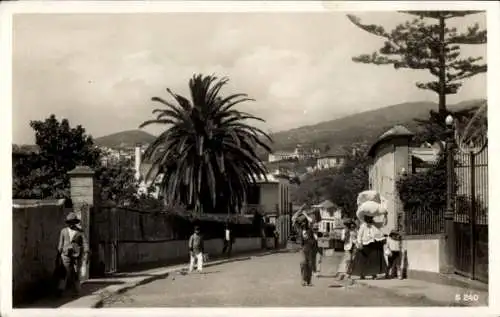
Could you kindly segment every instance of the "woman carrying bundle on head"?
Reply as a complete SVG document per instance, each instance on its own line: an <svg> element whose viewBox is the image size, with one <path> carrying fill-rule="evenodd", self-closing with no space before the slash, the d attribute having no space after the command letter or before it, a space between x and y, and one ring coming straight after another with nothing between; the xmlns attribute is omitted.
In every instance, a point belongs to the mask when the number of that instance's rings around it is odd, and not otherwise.
<svg viewBox="0 0 500 317"><path fill-rule="evenodd" d="M375 195L369 196L373 193L368 193L364 192L359 195L374 200L365 200L358 198L358 209L356 214L361 223L357 233L356 245L357 251L353 267L353 275L359 275L360 279L364 279L369 274L374 280L378 275L386 273L386 263L384 253L385 236L381 229L387 224L387 211L379 195Z"/></svg>

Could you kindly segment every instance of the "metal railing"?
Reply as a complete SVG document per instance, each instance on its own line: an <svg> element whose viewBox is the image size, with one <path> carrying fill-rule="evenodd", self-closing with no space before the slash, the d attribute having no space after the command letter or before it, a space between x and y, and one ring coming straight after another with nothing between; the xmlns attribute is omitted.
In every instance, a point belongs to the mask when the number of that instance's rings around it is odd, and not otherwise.
<svg viewBox="0 0 500 317"><path fill-rule="evenodd" d="M445 208L433 208L425 206L417 206L407 210L405 210L403 218L403 230L406 235L428 235L444 233L445 223L444 214Z"/></svg>

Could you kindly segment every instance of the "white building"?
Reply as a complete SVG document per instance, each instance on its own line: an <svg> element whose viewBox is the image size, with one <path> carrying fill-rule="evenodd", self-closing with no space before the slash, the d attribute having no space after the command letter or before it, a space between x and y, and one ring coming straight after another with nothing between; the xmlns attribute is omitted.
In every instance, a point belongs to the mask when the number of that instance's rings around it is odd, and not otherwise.
<svg viewBox="0 0 500 317"><path fill-rule="evenodd" d="M247 200L242 210L242 213L247 214L253 214L254 211L257 211L268 217L270 221L280 215L286 215L291 212L290 207L291 198L290 197L290 181L286 178L278 177L272 174L268 174L266 181L263 176L253 188L249 189L247 196Z"/></svg>
<svg viewBox="0 0 500 317"><path fill-rule="evenodd" d="M342 214L341 209L330 201L326 200L321 203L313 206L313 210L319 210L320 218L319 227L319 231L323 233L330 233L335 229L342 228Z"/></svg>
<svg viewBox="0 0 500 317"><path fill-rule="evenodd" d="M268 155L268 162L274 162L293 159L300 160L304 160L318 157L320 154L320 150L315 148L313 149L304 148L299 143L293 152L281 151L275 152Z"/></svg>
<svg viewBox="0 0 500 317"><path fill-rule="evenodd" d="M321 156L317 159L315 169L325 169L337 167L341 166L344 164L347 157L347 153L341 150L334 150L336 151L331 151Z"/></svg>

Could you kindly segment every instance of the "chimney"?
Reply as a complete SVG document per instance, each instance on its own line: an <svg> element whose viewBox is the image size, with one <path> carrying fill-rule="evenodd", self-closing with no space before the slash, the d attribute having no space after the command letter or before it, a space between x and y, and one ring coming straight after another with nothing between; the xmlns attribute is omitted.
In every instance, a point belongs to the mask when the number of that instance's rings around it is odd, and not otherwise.
<svg viewBox="0 0 500 317"><path fill-rule="evenodd" d="M142 152L141 151L141 144L136 144L135 149L135 177L137 181L139 180L141 175L140 175L141 157Z"/></svg>

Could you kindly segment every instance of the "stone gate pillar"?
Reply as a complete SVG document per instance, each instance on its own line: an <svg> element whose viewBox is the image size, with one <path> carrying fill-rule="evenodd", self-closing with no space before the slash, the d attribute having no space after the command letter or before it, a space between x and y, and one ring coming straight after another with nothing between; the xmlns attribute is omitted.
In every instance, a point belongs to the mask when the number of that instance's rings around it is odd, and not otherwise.
<svg viewBox="0 0 500 317"><path fill-rule="evenodd" d="M73 205L73 210L81 220L82 229L89 242L89 248L92 243L90 232L91 211L95 208L98 201L98 189L95 179L95 173L89 166L78 166L67 174L70 176L70 184L71 198ZM88 279L90 258L87 263L86 276L83 277L83 280Z"/></svg>
<svg viewBox="0 0 500 317"><path fill-rule="evenodd" d="M388 217L388 222L385 230L388 232L393 229L398 229L398 220L404 218L404 213L397 189L396 183L404 170L408 170L410 159L410 141L414 134L405 127L400 125L396 125L380 136L370 148L368 154L372 159L372 163L369 170L370 184L370 189L378 191L387 201Z"/></svg>

